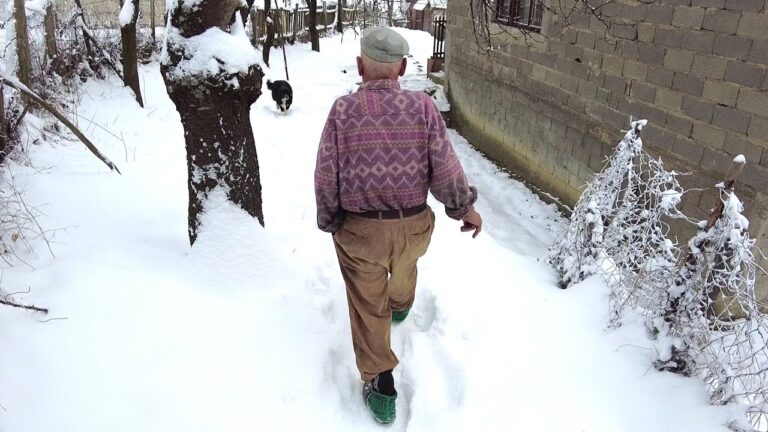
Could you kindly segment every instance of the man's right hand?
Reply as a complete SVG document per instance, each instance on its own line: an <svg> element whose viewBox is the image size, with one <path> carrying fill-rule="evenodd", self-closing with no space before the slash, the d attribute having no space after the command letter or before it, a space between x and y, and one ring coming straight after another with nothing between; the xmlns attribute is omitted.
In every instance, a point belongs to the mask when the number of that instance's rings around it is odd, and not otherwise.
<svg viewBox="0 0 768 432"><path fill-rule="evenodd" d="M482 225L482 219L479 213L472 208L467 213L462 219L464 223L460 230L463 232L475 231L472 235L473 239L477 237L481 231Z"/></svg>

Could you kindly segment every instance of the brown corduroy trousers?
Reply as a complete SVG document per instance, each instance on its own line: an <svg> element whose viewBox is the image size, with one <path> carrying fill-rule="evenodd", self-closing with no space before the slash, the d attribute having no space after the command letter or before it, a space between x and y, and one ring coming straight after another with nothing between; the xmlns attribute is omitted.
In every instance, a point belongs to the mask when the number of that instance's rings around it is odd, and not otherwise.
<svg viewBox="0 0 768 432"><path fill-rule="evenodd" d="M353 343L357 366L363 381L369 381L381 372L392 369L399 363L390 346L391 312L409 309L414 304L417 273L417 262L427 251L434 227L434 213L428 208L417 215L405 218L384 220L370 219L349 215L333 237L342 274L346 286Z"/></svg>

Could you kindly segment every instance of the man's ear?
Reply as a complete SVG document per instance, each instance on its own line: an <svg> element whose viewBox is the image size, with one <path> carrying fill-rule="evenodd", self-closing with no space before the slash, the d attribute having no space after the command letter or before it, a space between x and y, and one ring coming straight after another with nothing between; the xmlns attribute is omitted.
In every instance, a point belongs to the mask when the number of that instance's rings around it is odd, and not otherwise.
<svg viewBox="0 0 768 432"><path fill-rule="evenodd" d="M405 58L403 58L400 68L399 72L399 76L404 76L407 66L407 59Z"/></svg>
<svg viewBox="0 0 768 432"><path fill-rule="evenodd" d="M361 56L357 56L356 59L358 72L360 76L363 76L364 70L364 68L362 58Z"/></svg>

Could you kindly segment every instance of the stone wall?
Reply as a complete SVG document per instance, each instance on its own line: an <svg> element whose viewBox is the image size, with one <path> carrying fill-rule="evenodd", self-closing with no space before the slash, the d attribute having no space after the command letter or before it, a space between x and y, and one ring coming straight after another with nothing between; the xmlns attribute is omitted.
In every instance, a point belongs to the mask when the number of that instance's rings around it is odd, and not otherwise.
<svg viewBox="0 0 768 432"><path fill-rule="evenodd" d="M768 252L768 16L765 0L661 0L651 4L627 1L610 4L605 13L627 22L608 31L600 20L583 16L564 29L546 11L541 36L527 39L510 27L503 27L512 34L493 37L494 50L487 54L476 45L468 2L449 1L447 42L446 81L454 125L481 150L541 188L560 197L566 204L575 204L583 184L600 169L632 119L645 118L650 122L643 135L647 150L662 157L669 167L692 174L681 179L685 187L695 190L686 194L682 209L691 216L703 217L716 200L713 185L721 180L735 154L744 154L748 162L736 188L752 224L750 231L764 251ZM675 228L684 240L690 232L679 226Z"/></svg>

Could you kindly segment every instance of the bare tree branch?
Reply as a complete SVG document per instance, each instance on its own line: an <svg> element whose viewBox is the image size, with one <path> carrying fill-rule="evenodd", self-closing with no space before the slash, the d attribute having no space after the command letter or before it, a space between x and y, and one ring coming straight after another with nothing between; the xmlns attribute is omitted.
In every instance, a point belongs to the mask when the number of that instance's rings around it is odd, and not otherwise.
<svg viewBox="0 0 768 432"><path fill-rule="evenodd" d="M121 173L116 165L100 152L96 147L67 117L62 114L53 106L41 98L24 85L14 79L0 75L0 79L10 87L19 91L49 112L71 130L94 155L112 170Z"/></svg>
<svg viewBox="0 0 768 432"><path fill-rule="evenodd" d="M46 314L50 311L47 310L49 309L41 308L34 306L20 304L10 301L0 299L0 304L12 307L18 308L40 312Z"/></svg>

